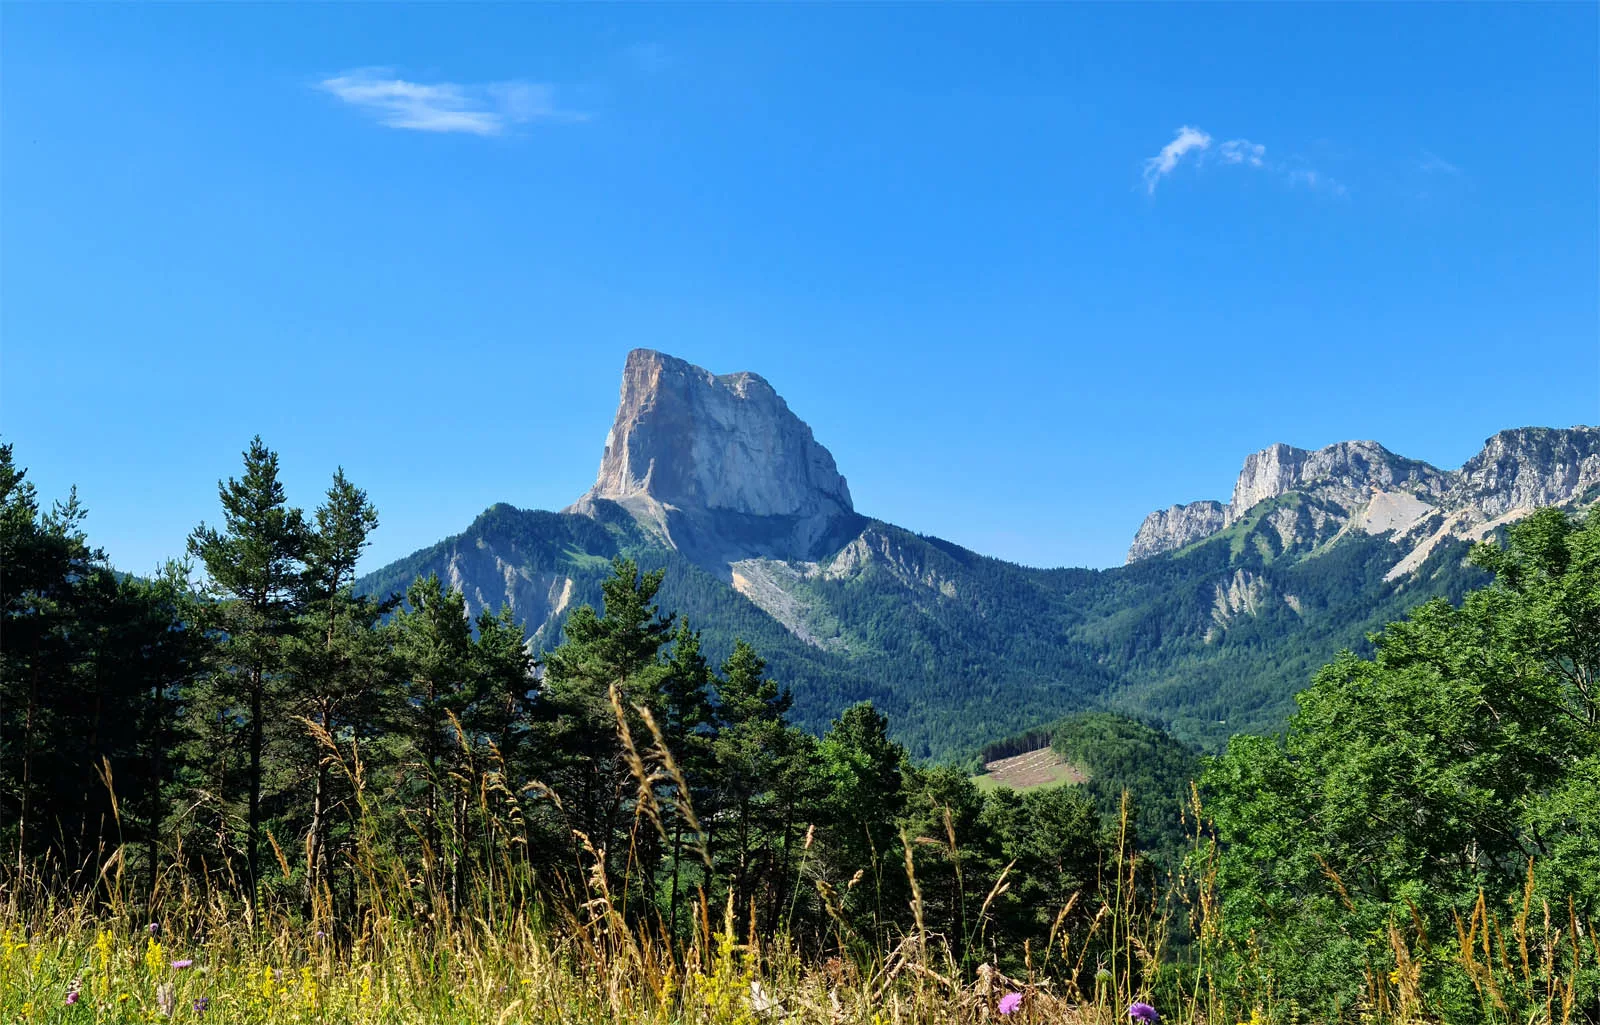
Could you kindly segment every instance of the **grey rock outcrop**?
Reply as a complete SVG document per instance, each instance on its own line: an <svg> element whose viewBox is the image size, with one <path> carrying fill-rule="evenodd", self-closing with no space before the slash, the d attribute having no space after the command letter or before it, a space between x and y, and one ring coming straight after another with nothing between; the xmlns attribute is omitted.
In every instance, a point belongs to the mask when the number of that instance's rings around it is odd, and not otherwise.
<svg viewBox="0 0 1600 1025"><path fill-rule="evenodd" d="M1423 462L1402 457L1371 441L1342 442L1313 451L1277 443L1246 458L1227 506L1203 501L1152 513L1142 523L1130 547L1127 562L1179 549L1238 523L1262 503L1296 493L1316 502L1305 514L1280 510L1272 515L1284 546L1322 543L1332 530L1356 529L1415 546L1420 557L1446 536L1479 537L1485 528L1539 507L1591 500L1600 492L1600 429L1580 425L1569 429L1525 428L1503 431L1486 440L1484 449L1457 471L1443 471ZM1420 558L1402 562L1406 568L1420 562Z"/></svg>
<svg viewBox="0 0 1600 1025"><path fill-rule="evenodd" d="M1484 449L1468 461L1454 477L1447 499L1453 504L1474 506L1491 520L1514 510L1561 504L1582 496L1600 484L1600 429L1580 427L1567 430L1530 427L1502 431L1487 439Z"/></svg>
<svg viewBox="0 0 1600 1025"><path fill-rule="evenodd" d="M1370 491L1404 491L1429 495L1441 493L1449 475L1425 463L1400 457L1373 441L1340 442L1312 452L1279 443L1247 457L1237 479L1231 501L1227 509L1224 527L1238 521L1260 502L1315 486L1328 498L1362 501Z"/></svg>
<svg viewBox="0 0 1600 1025"><path fill-rule="evenodd" d="M624 368L620 400L594 486L566 511L594 515L603 503L614 503L693 560L728 577L728 564L748 557L811 558L846 541L857 523L848 487L830 454L764 378L750 372L716 375L682 360L646 348L630 351Z"/></svg>
<svg viewBox="0 0 1600 1025"><path fill-rule="evenodd" d="M1142 523L1130 547L1127 561L1132 562L1142 558L1183 547L1191 542L1208 537L1224 527L1226 507L1214 500L1205 500L1176 506L1150 513Z"/></svg>

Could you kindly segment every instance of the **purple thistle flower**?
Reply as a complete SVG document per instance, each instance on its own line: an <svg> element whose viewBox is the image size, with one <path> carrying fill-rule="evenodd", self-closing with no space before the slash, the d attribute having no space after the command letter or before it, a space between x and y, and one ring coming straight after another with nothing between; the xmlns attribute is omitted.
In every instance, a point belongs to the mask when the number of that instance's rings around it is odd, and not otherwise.
<svg viewBox="0 0 1600 1025"><path fill-rule="evenodd" d="M1017 992L1010 992L1000 998L998 1005L998 1012L1003 1015L1010 1015L1019 1009L1023 1000L1022 994Z"/></svg>
<svg viewBox="0 0 1600 1025"><path fill-rule="evenodd" d="M195 962L191 959L176 960L171 962L171 967L175 969L186 969L192 967Z"/></svg>
<svg viewBox="0 0 1600 1025"><path fill-rule="evenodd" d="M159 922L152 922L147 925L147 932L152 937L158 937L161 932L161 926Z"/></svg>
<svg viewBox="0 0 1600 1025"><path fill-rule="evenodd" d="M1160 1020L1160 1016L1153 1006L1142 1002L1135 1002L1128 1008L1128 1014L1132 1022L1144 1025L1157 1025Z"/></svg>
<svg viewBox="0 0 1600 1025"><path fill-rule="evenodd" d="M81 998L80 992L76 989L71 989L66 996L65 1003L69 1006L76 1004Z"/></svg>
<svg viewBox="0 0 1600 1025"><path fill-rule="evenodd" d="M209 1005L209 999L206 997L199 997L193 1003L193 1009L196 1015L204 1014Z"/></svg>

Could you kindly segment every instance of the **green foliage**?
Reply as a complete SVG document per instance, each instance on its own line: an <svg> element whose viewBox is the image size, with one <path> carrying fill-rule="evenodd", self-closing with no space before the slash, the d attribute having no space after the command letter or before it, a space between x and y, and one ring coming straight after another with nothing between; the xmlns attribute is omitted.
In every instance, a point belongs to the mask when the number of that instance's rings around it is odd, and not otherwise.
<svg viewBox="0 0 1600 1025"><path fill-rule="evenodd" d="M967 759L983 744L1082 710L1107 709L1161 722L1183 742L1216 751L1235 732L1277 732L1293 710L1293 694L1339 649L1366 651L1366 636L1428 596L1459 597L1486 579L1481 569L1463 565L1464 544L1440 544L1416 575L1389 582L1383 578L1403 552L1384 538L1349 532L1334 541L1332 527L1287 550L1267 514L1285 508L1309 517L1317 501L1290 493L1219 534L1175 553L1106 571L1029 569L871 520L861 524L866 555L852 572L798 575L786 585L820 646L802 640L718 578L643 533L623 511L600 502L600 518L492 507L469 530L365 578L358 588L378 596L403 589L413 577L455 566L479 587L541 617L549 595L571 580L571 607L601 602L600 585L618 554L663 574L660 601L700 626L707 658L720 662L741 637L756 647L793 694L795 723L817 734L845 707L866 700L887 714L912 757L939 760ZM1216 618L1217 590L1243 571L1266 595L1253 615L1234 616L1224 628ZM536 630L535 643L548 649L560 642L564 612ZM507 586L501 564L517 566L520 574Z"/></svg>
<svg viewBox="0 0 1600 1025"><path fill-rule="evenodd" d="M0 445L0 743L0 835L17 865L27 864L59 886L81 885L98 870L108 824L135 857L144 855L145 883L153 882L153 849L163 828L175 780L174 735L179 692L199 674L207 645L191 625L197 608L187 589L182 566L166 566L154 580L138 580L114 574L80 529L85 512L73 494L41 513L35 491L7 445ZM113 802L106 783L115 780L122 801Z"/></svg>
<svg viewBox="0 0 1600 1025"><path fill-rule="evenodd" d="M1184 809L1189 801L1191 781L1198 778L1201 766L1200 753L1153 725L1113 713L1098 712L1068 716L1049 726L1036 728L986 746L979 757L985 762L1048 746L1065 761L1083 770L1089 778L1071 788L1081 792L1108 822L1120 816L1125 795L1132 809L1133 844L1165 866L1175 866L1190 838L1184 826Z"/></svg>
<svg viewBox="0 0 1600 1025"><path fill-rule="evenodd" d="M1238 737L1204 775L1208 810L1215 819L1227 935L1237 952L1252 944L1271 951L1270 984L1281 994L1338 1015L1353 1006L1365 976L1398 969L1389 926L1415 920L1427 935L1442 939L1473 920L1482 899L1492 907L1522 905L1526 887L1569 895L1576 923L1600 916L1600 819L1593 794L1600 754L1600 712L1594 682L1600 675L1600 516L1576 525L1558 510L1542 510L1511 528L1507 549L1481 544L1472 557L1496 579L1457 607L1441 599L1426 603L1376 637L1371 659L1345 653L1319 672L1282 744L1256 737ZM1426 963L1430 989L1458 994L1435 1009L1452 1020L1475 1017L1474 980L1460 976L1461 967ZM1595 1001L1600 980L1588 979L1580 999Z"/></svg>
<svg viewBox="0 0 1600 1025"><path fill-rule="evenodd" d="M1181 988L1160 958L1193 957L1192 1020L1291 1018L1498 1021L1595 1017L1600 981L1586 951L1600 907L1600 516L1579 524L1545 510L1510 528L1507 548L1481 544L1464 570L1449 553L1424 566L1423 586L1381 591L1382 561L1358 538L1286 558L1257 524L1184 553L1110 573L1029 572L878 525L879 554L858 574L804 583L837 614L856 656L804 645L717 580L638 536L623 518L590 521L490 510L481 535L491 549L516 548L568 581L574 602L537 656L510 609L475 608L431 571L408 581L402 599L377 601L351 577L378 514L341 471L312 518L287 503L273 454L257 439L245 454L245 475L220 487L224 526L191 535L206 585L194 591L181 565L148 582L117 576L85 539L75 499L47 513L1 446L0 806L7 857L43 916L65 895L87 903L202 898L205 914L255 923L270 909L352 950L377 926L439 936L514 913L560 924L606 965L649 943L710 942L713 907L801 959L835 953L868 978L911 956L954 991L994 970L1025 975L1048 963L1064 988L1103 1005ZM1175 826L1197 753L1156 726L1105 711L1074 715L990 747L990 755L1047 742L1091 777L1082 785L982 793L958 767L921 765L876 701L847 702L818 737L801 710L862 692L908 708L944 687L940 666L966 666L968 688L917 722L929 731L955 708L978 714L1004 680L1024 694L1075 694L1046 680L1066 649L1085 680L1132 680L1096 701L1156 700L1164 673L1246 671L1294 651L1306 659L1387 603L1465 584L1474 572L1494 577L1458 605L1437 597L1320 669L1283 738L1241 736L1203 769L1203 802L1213 830L1193 844L1189 875L1162 882L1181 842ZM1214 616L1217 581L1247 571L1266 592L1298 596L1235 622ZM756 977L727 925L707 962L725 1000ZM572 554L578 538L613 546L605 575ZM903 666L920 665L925 688L894 687ZM1166 915L1184 900L1196 911L1169 936ZM982 722L1014 722L1027 712L1009 708Z"/></svg>

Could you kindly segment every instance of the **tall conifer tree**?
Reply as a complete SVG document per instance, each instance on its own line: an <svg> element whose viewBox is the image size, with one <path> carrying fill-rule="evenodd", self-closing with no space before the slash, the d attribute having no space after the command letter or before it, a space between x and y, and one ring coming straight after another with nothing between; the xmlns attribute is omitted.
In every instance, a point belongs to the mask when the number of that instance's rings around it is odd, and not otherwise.
<svg viewBox="0 0 1600 1025"><path fill-rule="evenodd" d="M307 552L308 534L302 511L289 506L278 473L278 457L256 436L244 454L244 475L218 484L224 524L220 530L203 524L189 536L189 550L204 566L209 590L219 600L217 626L222 630L221 665L216 681L218 693L234 719L241 720L249 760L246 778L247 826L245 845L249 890L253 899L259 884L260 837L262 824L263 761L267 716L273 712L273 692L284 661L284 642L301 607L302 563Z"/></svg>

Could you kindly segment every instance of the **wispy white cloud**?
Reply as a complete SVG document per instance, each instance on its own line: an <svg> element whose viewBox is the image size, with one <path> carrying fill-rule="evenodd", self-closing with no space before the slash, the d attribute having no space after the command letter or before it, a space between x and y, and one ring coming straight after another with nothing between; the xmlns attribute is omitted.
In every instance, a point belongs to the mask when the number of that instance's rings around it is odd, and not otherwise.
<svg viewBox="0 0 1600 1025"><path fill-rule="evenodd" d="M1196 167L1211 165L1239 167L1264 171L1291 185L1343 196L1348 193L1345 186L1323 173L1303 166L1299 161L1289 162L1268 158L1266 145L1243 138L1230 139L1213 145L1213 136L1198 127L1186 125L1178 129L1173 139L1162 148L1157 155L1146 159L1143 166L1143 179L1148 193L1153 194L1161 180L1174 172L1187 158Z"/></svg>
<svg viewBox="0 0 1600 1025"><path fill-rule="evenodd" d="M1173 172L1185 155L1193 151L1202 153L1211 146L1212 138L1207 132L1188 126L1181 126L1173 140L1163 147L1157 155L1146 160L1144 167L1144 179L1149 193L1153 194L1160 179Z"/></svg>
<svg viewBox="0 0 1600 1025"><path fill-rule="evenodd" d="M1427 150L1422 150L1423 158L1418 165L1418 169L1425 173L1439 173L1454 176L1459 176L1463 174L1462 168Z"/></svg>
<svg viewBox="0 0 1600 1025"><path fill-rule="evenodd" d="M1218 148L1219 157L1226 163L1233 164L1244 163L1257 168L1264 167L1265 146L1242 139L1236 139L1222 143Z"/></svg>
<svg viewBox="0 0 1600 1025"><path fill-rule="evenodd" d="M394 128L441 133L464 133L485 136L499 135L512 125L544 120L583 120L586 115L557 108L553 88L547 85L517 81L498 82L474 85L445 82L426 84L400 79L390 68L370 67L343 71L318 83L319 88L375 118L381 124Z"/></svg>

